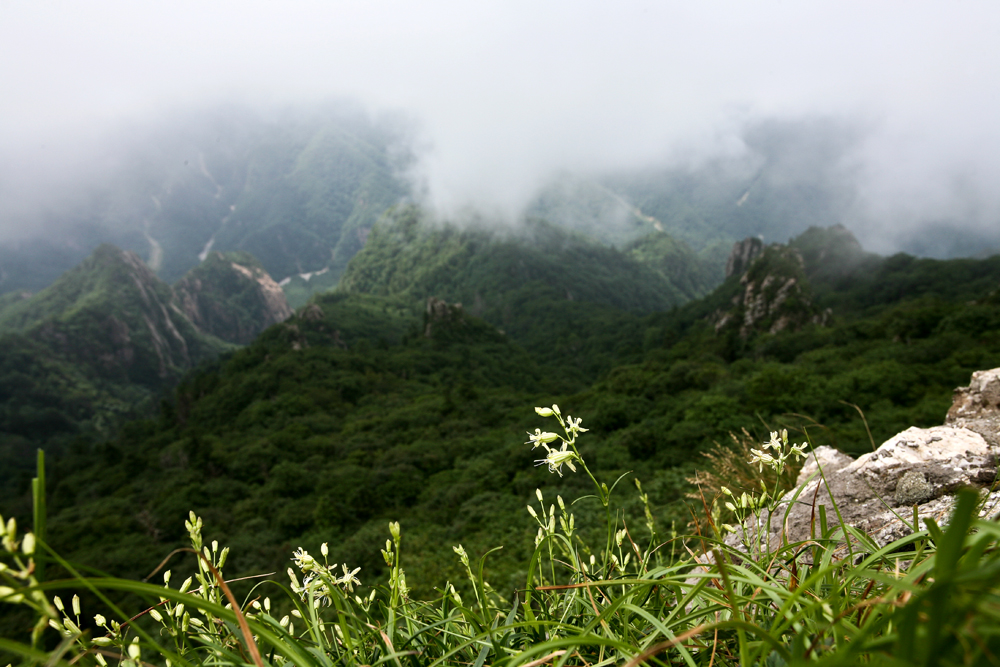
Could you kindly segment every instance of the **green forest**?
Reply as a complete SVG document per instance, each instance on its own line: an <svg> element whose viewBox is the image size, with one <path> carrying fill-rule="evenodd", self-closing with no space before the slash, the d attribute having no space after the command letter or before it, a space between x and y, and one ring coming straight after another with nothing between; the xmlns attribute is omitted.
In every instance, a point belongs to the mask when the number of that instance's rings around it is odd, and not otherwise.
<svg viewBox="0 0 1000 667"><path fill-rule="evenodd" d="M745 431L759 443L774 429L858 455L909 426L941 424L955 387L967 383L971 372L1000 365L1000 258L940 260L866 254L843 228L811 229L785 245L764 246L749 267L713 288L694 252L664 235L617 251L537 220L527 224L525 238L438 226L410 206L386 215L347 268L337 289L314 297L288 320L188 371L144 418L124 422L110 439L94 429L70 430L48 462L47 539L56 552L90 571L140 580L189 539L188 513L201 517L206 535L231 549L226 572L235 578L271 573L281 581L295 547L328 551L330 561L358 567L366 584L393 584L394 568L380 555L388 522L398 522L406 537L406 571L410 597L429 600L450 581L463 596L476 593L451 547L460 544L477 559L495 547L486 568L492 592L506 600L524 588L537 526L524 510L537 492L547 498L584 496L592 481L579 472L551 473L525 439L546 422L530 408L558 404L563 414L583 417L580 456L599 479L625 479L617 492L621 520L637 541L692 531L691 478L710 452ZM26 428L16 454L26 461L8 482L1 514L31 525L30 444L49 436ZM582 543L601 542L601 506L583 502L573 507ZM36 357L5 355L4 389L8 407ZM42 424L53 424L73 406L53 401ZM694 269L668 273L671 253L682 254ZM17 613L4 616L4 633L15 633L25 618ZM188 560L174 569L186 577L195 565Z"/></svg>
<svg viewBox="0 0 1000 667"><path fill-rule="evenodd" d="M941 424L953 388L967 382L972 371L1000 365L1000 261L881 258L837 245L841 237L815 228L792 243L805 268L762 257L751 270L762 275L798 270L813 311L832 310L829 323L743 337L735 328L716 329L711 318L741 292L740 276L732 276L710 295L679 305L642 263L625 264L628 254L584 245L532 256L502 243L471 249L478 237L420 227L401 253L381 238L416 223L411 212L379 232L350 265L341 290L317 297L287 322L270 328L249 345L196 369L162 403L157 417L127 423L113 440L81 436L50 464L50 527L53 544L69 557L119 575L140 576L184 538L183 517L195 510L234 553L231 567L242 573L281 570L291 545L331 542L331 557L360 565L370 578L382 572L377 547L387 520L401 521L410 535L410 567L428 587L459 578L445 544L461 541L473 551L520 541L530 531L522 507L535 488L568 496L584 480L533 469L531 449L524 447L524 407L557 402L567 413L584 415L591 434L584 448L594 468L612 477L630 471L643 482L663 522L686 526L685 481L706 450L744 428L759 437L780 426L854 454L871 450L862 411L876 444L908 426ZM494 580L513 584L523 572L525 553L507 549L493 559ZM449 309L450 316L428 315L423 305L430 294L469 305ZM26 513L26 477L21 477L21 501L11 500L7 512ZM593 265L604 267L609 280L586 280ZM648 287L625 289L638 273ZM574 301L565 296L569 284L580 294ZM500 269L528 265L525 274Z"/></svg>

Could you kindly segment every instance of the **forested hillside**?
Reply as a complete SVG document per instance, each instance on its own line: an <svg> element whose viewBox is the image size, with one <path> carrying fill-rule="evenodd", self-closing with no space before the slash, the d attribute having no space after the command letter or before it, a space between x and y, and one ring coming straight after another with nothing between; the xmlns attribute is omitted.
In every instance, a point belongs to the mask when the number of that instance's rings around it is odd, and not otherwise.
<svg viewBox="0 0 1000 667"><path fill-rule="evenodd" d="M580 474L553 475L539 467L523 432L544 425L530 408L555 402L591 429L580 445L590 466L608 480L631 470L649 494L661 526L684 527L690 515L683 505L686 481L705 450L744 428L760 439L780 425L802 438L857 454L910 425L940 424L955 387L967 382L971 371L1000 365L1000 259L940 261L867 256L842 229L812 230L787 246L760 247L756 260L709 295L667 312L625 314L610 303L601 307L609 321L621 313L619 336L589 342L620 361L590 384L569 361L549 362L542 351L563 333L543 328L523 345L463 308L424 301L421 293L365 294L360 290L320 297L290 320L269 329L251 345L187 377L157 419L131 423L113 441L82 443L55 461L51 470L50 536L57 549L90 565L133 576L143 575L184 539L183 519L189 509L206 518L206 532L232 547L230 573L283 572L292 546L330 542L330 559L362 567L368 582L384 573L378 553L388 520L400 520L406 536L406 568L419 588L462 579L449 546L461 542L474 554L503 543L506 548L490 557L491 581L498 586L516 586L534 533L523 507L536 488L574 498L587 486ZM771 292L750 290L750 284L787 285L792 279L799 289ZM804 305L820 319L787 317L782 328L773 324ZM26 512L25 504L8 503L5 511ZM585 526L589 505L574 509ZM728 312L749 327L723 322ZM466 263L451 266L456 278Z"/></svg>
<svg viewBox="0 0 1000 667"><path fill-rule="evenodd" d="M35 296L15 293L4 299L0 313L0 458L0 497L13 493L13 480L30 472L35 449L41 447L56 455L75 443L113 437L123 420L154 415L158 398L169 393L188 370L250 340L267 327L292 315L280 288L249 254L215 254L172 287L158 279L137 255L106 244Z"/></svg>
<svg viewBox="0 0 1000 667"><path fill-rule="evenodd" d="M431 296L462 304L468 312L493 324L545 363L568 366L564 376L587 384L614 365L634 356L641 348L641 315L670 309L707 293L720 279L686 245L654 230L624 251L603 245L588 237L537 219L527 219L521 227L497 231L476 227L459 228L437 221L416 207L403 207L390 212L375 226L364 249L351 262L338 287L340 292L396 296L420 302Z"/></svg>
<svg viewBox="0 0 1000 667"><path fill-rule="evenodd" d="M52 230L44 236L27 238L0 246L0 292L42 289L84 258L94 248L105 242L136 252L162 280L173 283L215 251L243 251L252 254L276 281L326 269L333 283L352 255L364 244L365 234L384 210L408 194L409 186L402 174L411 162L406 142L391 124L379 124L351 105L334 105L309 112L284 112L265 116L237 108L223 108L179 118L108 138L103 161L111 163L102 179L73 191L56 193L30 217L7 222L21 229Z"/></svg>

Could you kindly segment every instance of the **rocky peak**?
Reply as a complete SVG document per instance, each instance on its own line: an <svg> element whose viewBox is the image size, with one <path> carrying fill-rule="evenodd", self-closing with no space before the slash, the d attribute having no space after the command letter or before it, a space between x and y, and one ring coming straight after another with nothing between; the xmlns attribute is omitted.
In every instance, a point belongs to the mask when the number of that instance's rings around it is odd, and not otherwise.
<svg viewBox="0 0 1000 667"><path fill-rule="evenodd" d="M464 311L461 303L449 304L445 301L434 297L429 297L426 304L424 334L426 337L431 338L436 327L443 327L459 322L463 319Z"/></svg>
<svg viewBox="0 0 1000 667"><path fill-rule="evenodd" d="M796 249L776 244L761 248L758 254L754 242L760 239L748 239L738 245L730 259L730 266L737 266L746 257L750 257L757 253L740 277L741 290L732 299L733 308L718 311L714 316L716 333L731 327L738 327L740 337L746 338L755 333L775 333L785 330L796 330L809 323L826 324L830 313L821 311L813 305L808 281L805 275L803 259Z"/></svg>
<svg viewBox="0 0 1000 667"><path fill-rule="evenodd" d="M282 289L252 257L244 253L216 253L211 254L200 266L192 270L174 286L176 308L201 330L233 343L245 344L250 342L265 328L288 319L293 314Z"/></svg>
<svg viewBox="0 0 1000 667"><path fill-rule="evenodd" d="M735 243L726 264L726 278L736 275L740 275L747 271L754 260L762 254L764 249L763 241L757 237L749 237L741 241Z"/></svg>

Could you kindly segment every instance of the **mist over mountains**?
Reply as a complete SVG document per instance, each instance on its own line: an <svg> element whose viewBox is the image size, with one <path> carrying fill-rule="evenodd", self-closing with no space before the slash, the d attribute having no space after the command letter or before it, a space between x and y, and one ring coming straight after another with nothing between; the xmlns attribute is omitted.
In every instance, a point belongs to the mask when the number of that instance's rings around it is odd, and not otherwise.
<svg viewBox="0 0 1000 667"><path fill-rule="evenodd" d="M0 177L0 292L42 289L105 241L138 253L162 279L173 282L214 250L250 252L287 290L296 305L317 290L332 287L377 220L390 206L414 200L432 208L437 197L426 177L426 151L405 116L374 116L358 104L340 103L268 113L231 105L110 131L91 155L47 176L28 169L17 177L15 164L5 164ZM858 122L818 116L795 119L767 118L745 123L738 129L736 148L711 154L691 153L652 166L580 171L563 170L539 181L529 199L510 201L508 209L440 208L437 216L459 226L518 227L522 216L537 217L590 236L608 245L622 248L656 230L684 242L720 269L732 242L751 235L782 242L812 226L846 225L869 248L884 253L899 251L931 257L984 256L1000 246L1000 228L962 219L963 209L935 217L916 217L897 227L893 218L872 222L865 203L868 169L861 153L869 128ZM976 209L972 192L964 212Z"/></svg>

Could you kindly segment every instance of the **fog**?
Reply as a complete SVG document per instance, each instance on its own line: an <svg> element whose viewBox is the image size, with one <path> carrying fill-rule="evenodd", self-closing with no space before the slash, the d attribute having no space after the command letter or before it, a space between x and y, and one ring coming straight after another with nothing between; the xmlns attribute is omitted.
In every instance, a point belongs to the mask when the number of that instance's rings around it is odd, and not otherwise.
<svg viewBox="0 0 1000 667"><path fill-rule="evenodd" d="M932 225L994 240L1000 217L1000 117L995 83L1000 80L1000 6L994 3L816 2L475 2L241 2L0 2L0 239L40 233L23 221L47 219L55 230L73 199L56 196L113 174L118 158L142 131L181 113L223 105L271 110L352 98L374 115L389 114L412 122L416 172L431 204L446 214L471 205L498 219L516 216L553 175L567 171L584 174L665 167L695 169L721 157L760 161L776 150L782 157L775 178L825 178L843 196L835 214L873 251L914 249L913 236ZM823 136L772 131L787 128L826 127ZM784 136L800 139L778 150Z"/></svg>

